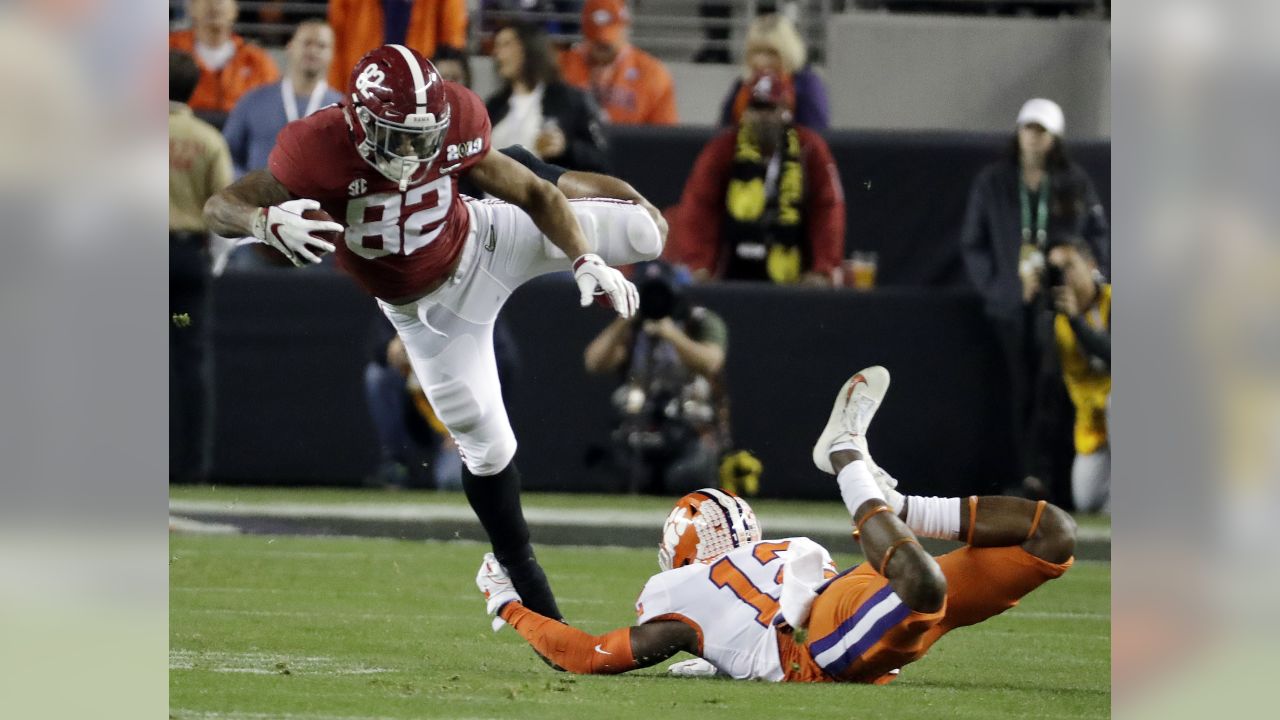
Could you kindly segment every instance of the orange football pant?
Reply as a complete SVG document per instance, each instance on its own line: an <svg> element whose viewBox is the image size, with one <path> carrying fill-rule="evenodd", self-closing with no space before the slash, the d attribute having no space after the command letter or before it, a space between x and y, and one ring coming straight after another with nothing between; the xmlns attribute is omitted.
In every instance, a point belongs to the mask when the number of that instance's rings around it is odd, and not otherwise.
<svg viewBox="0 0 1280 720"><path fill-rule="evenodd" d="M948 584L944 606L934 613L917 613L901 603L886 579L865 562L832 582L815 600L810 617L805 644L797 644L791 635L779 635L779 647L786 681L807 682L839 681L884 684L895 678L889 672L921 658L941 636L954 629L978 623L1014 607L1021 598L1045 582L1061 576L1074 560L1055 565L1028 553L1020 547L980 548L967 546L936 558Z"/></svg>
<svg viewBox="0 0 1280 720"><path fill-rule="evenodd" d="M582 674L616 674L637 668L631 649L630 628L618 629L599 636L594 636L564 623L546 617L526 608L519 601L506 604L498 614L530 643L537 652L557 666L570 672Z"/></svg>

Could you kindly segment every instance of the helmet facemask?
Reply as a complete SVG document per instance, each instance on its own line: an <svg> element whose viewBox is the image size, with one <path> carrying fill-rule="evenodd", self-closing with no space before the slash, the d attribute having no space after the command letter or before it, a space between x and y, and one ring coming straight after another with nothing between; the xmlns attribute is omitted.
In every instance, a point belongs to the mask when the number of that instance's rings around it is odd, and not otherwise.
<svg viewBox="0 0 1280 720"><path fill-rule="evenodd" d="M398 183L401 191L405 190L411 181L423 175L440 153L450 121L448 107L440 118L431 113L409 114L403 123L396 123L377 117L365 106L357 106L355 115L364 131L364 137L359 146L359 153L384 176Z"/></svg>

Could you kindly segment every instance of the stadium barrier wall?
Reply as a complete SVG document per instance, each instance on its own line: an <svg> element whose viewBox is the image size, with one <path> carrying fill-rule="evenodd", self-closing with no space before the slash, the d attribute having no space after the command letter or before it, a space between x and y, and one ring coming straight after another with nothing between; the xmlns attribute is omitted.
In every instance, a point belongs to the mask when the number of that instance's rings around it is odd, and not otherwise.
<svg viewBox="0 0 1280 720"><path fill-rule="evenodd" d="M950 494L990 489L1011 475L1004 451L1009 431L1001 411L1005 401L993 340L988 337L978 298L960 290L887 289L870 293L734 284L693 288L692 297L723 315L730 329L728 377L736 446L754 451L765 464L764 494L773 497L833 498L834 484L810 465L809 448L830 410L833 393L852 372L871 363L890 367L895 383L871 433L874 456L918 491ZM265 270L226 275L217 282L215 304L216 406L215 481L293 484L355 484L376 462L376 445L361 389L370 326L380 320L377 309L345 276L321 270L291 273ZM590 445L605 443L613 423L609 398L615 379L588 376L582 368L582 348L610 319L604 310L580 310L574 287L568 277L551 277L520 288L503 312L521 351L519 379L509 391L511 420L521 443L518 458L528 489L594 491L605 489L607 479L587 474L584 463Z"/></svg>

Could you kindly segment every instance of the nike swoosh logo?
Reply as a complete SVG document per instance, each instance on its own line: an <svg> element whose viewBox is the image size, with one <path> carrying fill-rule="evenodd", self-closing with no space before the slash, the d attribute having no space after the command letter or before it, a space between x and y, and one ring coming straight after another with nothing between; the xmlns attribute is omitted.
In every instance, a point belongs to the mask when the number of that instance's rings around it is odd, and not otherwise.
<svg viewBox="0 0 1280 720"><path fill-rule="evenodd" d="M284 240L283 239L278 231L278 228L283 226L283 223L272 223L269 227L270 233L279 241L283 244Z"/></svg>
<svg viewBox="0 0 1280 720"><path fill-rule="evenodd" d="M446 166L441 168L439 172L441 174L446 174L459 167L463 164L463 162L459 162L454 164Z"/></svg>
<svg viewBox="0 0 1280 720"><path fill-rule="evenodd" d="M867 384L864 378L860 373L851 380L853 380L846 395L846 402L850 399L860 384Z"/></svg>
<svg viewBox="0 0 1280 720"><path fill-rule="evenodd" d="M593 649L598 653L606 655L611 655L614 653L607 651L602 648L601 644L597 644Z"/></svg>

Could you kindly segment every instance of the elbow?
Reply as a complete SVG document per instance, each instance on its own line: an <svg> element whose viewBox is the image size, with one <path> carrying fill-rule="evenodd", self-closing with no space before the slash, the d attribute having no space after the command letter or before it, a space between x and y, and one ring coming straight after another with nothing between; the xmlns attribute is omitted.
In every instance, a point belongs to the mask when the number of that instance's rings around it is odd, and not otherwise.
<svg viewBox="0 0 1280 720"><path fill-rule="evenodd" d="M524 208L531 216L535 217L555 206L558 202L565 201L564 196L555 185L545 179L539 178L530 187Z"/></svg>

